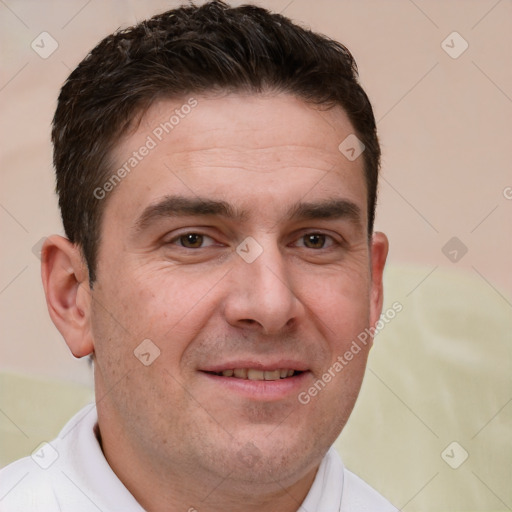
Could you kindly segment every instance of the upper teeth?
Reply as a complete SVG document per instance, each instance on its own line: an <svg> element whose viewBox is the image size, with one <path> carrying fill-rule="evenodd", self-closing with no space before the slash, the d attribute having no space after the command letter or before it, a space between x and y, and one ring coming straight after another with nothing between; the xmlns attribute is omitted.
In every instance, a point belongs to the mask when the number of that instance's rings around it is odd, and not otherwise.
<svg viewBox="0 0 512 512"><path fill-rule="evenodd" d="M270 371L265 371L257 369L248 368L239 368L233 369L225 370L221 372L222 376L229 377L234 377L243 379L254 380L276 380L285 378L293 376L296 371L289 369L281 369Z"/></svg>

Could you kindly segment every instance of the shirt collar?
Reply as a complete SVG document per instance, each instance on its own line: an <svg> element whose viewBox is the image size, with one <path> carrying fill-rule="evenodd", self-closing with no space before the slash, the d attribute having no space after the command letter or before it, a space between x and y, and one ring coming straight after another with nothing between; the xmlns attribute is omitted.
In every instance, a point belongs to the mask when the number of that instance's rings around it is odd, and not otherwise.
<svg viewBox="0 0 512 512"><path fill-rule="evenodd" d="M314 512L318 511L327 512L339 512L341 508L341 503L343 491L343 487L344 467L340 458L334 447L331 447L321 462L312 486L298 512Z"/></svg>

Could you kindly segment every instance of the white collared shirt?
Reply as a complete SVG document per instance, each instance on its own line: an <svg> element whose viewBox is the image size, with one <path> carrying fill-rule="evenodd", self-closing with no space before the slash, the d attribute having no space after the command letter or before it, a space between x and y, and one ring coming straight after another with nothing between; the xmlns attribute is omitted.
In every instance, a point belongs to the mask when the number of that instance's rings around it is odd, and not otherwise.
<svg viewBox="0 0 512 512"><path fill-rule="evenodd" d="M145 512L112 470L104 456L95 433L97 422L96 405L89 405L81 410L69 421L55 440L44 445L29 457L21 459L0 470L0 512ZM311 488L298 512L397 512L395 508L362 480L344 468L341 459L332 446L323 459Z"/></svg>

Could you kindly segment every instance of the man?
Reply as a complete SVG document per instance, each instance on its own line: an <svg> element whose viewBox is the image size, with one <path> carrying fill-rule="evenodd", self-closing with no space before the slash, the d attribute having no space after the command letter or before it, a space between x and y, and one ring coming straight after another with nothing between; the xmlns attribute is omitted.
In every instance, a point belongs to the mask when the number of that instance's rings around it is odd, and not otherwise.
<svg viewBox="0 0 512 512"><path fill-rule="evenodd" d="M292 24L288 19L253 6L230 8L220 1L199 6L180 7L105 38L79 65L62 88L53 124L54 159L60 208L67 237L50 236L42 251L42 276L50 315L75 357L93 356L96 404L79 412L39 456L49 462L37 465L30 457L17 462L0 472L0 509L31 511L285 511L395 511L383 497L346 469L331 445L346 424L359 392L371 343L360 345L348 362L343 358L359 335L378 321L382 306L382 275L388 249L387 237L373 231L380 152L371 105L357 80L356 66L346 47Z"/></svg>

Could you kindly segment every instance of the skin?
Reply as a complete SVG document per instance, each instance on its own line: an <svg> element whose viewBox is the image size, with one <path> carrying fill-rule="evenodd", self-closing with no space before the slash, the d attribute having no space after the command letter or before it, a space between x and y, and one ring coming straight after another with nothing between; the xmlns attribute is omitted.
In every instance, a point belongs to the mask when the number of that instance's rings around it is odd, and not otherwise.
<svg viewBox="0 0 512 512"><path fill-rule="evenodd" d="M103 452L116 474L146 510L255 511L296 511L306 496L324 454L344 427L360 390L370 343L305 406L296 399L299 392L307 390L349 347L358 334L378 320L382 307L382 274L389 246L385 235L376 232L368 241L363 156L350 162L337 147L354 130L340 106L324 111L286 94L250 95L232 94L213 97L197 96L198 104L109 194L102 223L96 280L91 290L79 249L62 237L52 236L43 247L43 278L50 315L76 357L94 354L97 404ZM286 360L303 364L306 370L291 391L273 396L257 383L247 394L202 371L210 365L231 364L234 360L263 364ZM171 215L165 212L139 225L144 210L170 195L223 201L244 215L230 218L220 215ZM116 147L114 171L145 141L152 131L188 98L158 101L146 112L139 125ZM331 218L289 218L289 211L299 202L318 203L334 199L352 203L359 216L345 214ZM143 339L151 339L161 352L147 367L133 353ZM264 251L249 264L235 250L250 235ZM183 238L187 232L204 235Z"/></svg>

